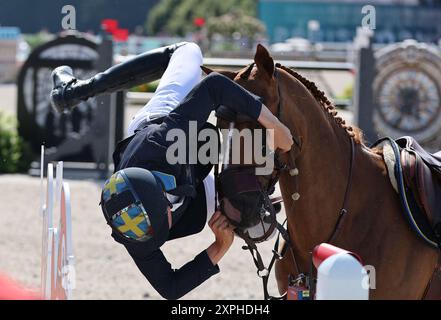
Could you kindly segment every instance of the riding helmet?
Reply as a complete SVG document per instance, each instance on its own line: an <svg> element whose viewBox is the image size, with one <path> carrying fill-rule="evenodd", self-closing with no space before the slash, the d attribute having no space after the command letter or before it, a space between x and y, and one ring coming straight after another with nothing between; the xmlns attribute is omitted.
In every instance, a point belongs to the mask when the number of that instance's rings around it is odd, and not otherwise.
<svg viewBox="0 0 441 320"><path fill-rule="evenodd" d="M134 167L120 170L113 174L105 183L101 195L101 207L107 222L113 230L112 235L117 242L142 245L145 250L152 251L158 248L167 240L169 231L167 208L168 204L164 191L163 182L148 170Z"/></svg>

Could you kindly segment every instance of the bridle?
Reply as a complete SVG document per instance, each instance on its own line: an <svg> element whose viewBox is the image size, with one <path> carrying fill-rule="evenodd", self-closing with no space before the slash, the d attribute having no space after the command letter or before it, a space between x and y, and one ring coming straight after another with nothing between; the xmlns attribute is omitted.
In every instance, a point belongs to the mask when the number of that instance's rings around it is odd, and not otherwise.
<svg viewBox="0 0 441 320"><path fill-rule="evenodd" d="M289 170L289 166L281 162L277 152L273 152L274 160L274 170L270 175L264 176L260 176L260 181L264 180L264 183L259 183L259 192L263 199L263 208L270 214L265 217L265 222L270 221L270 225L261 236L252 238L241 230L236 228L235 233L246 241L249 246L252 243L259 243L268 239L273 233L276 228L279 229L283 228L277 221L276 216L278 211L273 207L283 201L281 197L269 197L275 191L275 187L282 171ZM216 111L216 116L225 120L230 123L230 130L232 124L251 122L255 123L255 121L245 115L240 114L236 114L229 109L221 105ZM219 174L219 166L217 163L214 167L216 182L216 188L222 194L222 173ZM238 170L236 171L253 169L257 166L243 165L238 165L240 166L228 170ZM279 99L277 109L279 112L281 108L280 89L279 92ZM296 144L300 147L300 138L295 139ZM254 63L248 66L248 70L252 69ZM275 76L277 76L277 69L275 69ZM217 191L216 194L216 204L217 200ZM259 124L258 127L262 128ZM261 223L263 224L262 218Z"/></svg>
<svg viewBox="0 0 441 320"><path fill-rule="evenodd" d="M257 269L257 275L263 280L264 300L285 300L287 293L278 297L269 295L268 290L268 284L269 276L276 260L281 260L285 255L288 249L291 251L291 255L295 272L298 276L292 281L296 286L308 288L311 292L313 298L314 288L312 265L310 271L306 273L301 273L298 265L288 229L284 227L287 217L282 225L277 221L276 214L274 207L274 201L282 201L277 198L273 198L273 202L269 196L273 192L282 172L288 172L290 176L294 178L294 186L297 190L297 178L299 171L295 163L295 157L291 156L293 149L288 152L288 163L283 163L276 151L274 154L275 167L273 172L267 179L266 186L260 189L265 201L265 209L269 212L271 221L270 227L263 236L257 239L252 239L246 234L240 230L236 229L236 234L242 238L247 244L241 248L250 251L255 265ZM341 229L348 212L347 208L351 186L355 154L354 140L350 138L351 151L348 180L344 196L342 208L340 212L332 233L326 242L329 243L334 241L338 235ZM275 243L271 260L267 267L264 266L263 260L255 244L264 241L274 232L274 228L278 230L278 234ZM282 112L282 103L278 69L282 65L276 64L274 70L274 76L277 82L278 98L279 99L276 111L276 116L281 122ZM295 132L291 132L294 142L293 146L300 152L302 147L302 140ZM216 190L221 190L219 175L219 167L217 163L215 166L215 182ZM249 121L248 117L241 115L237 115L235 123ZM285 244L280 251L279 246L280 235L285 240ZM292 194L292 198L295 202L300 198L300 194L296 192ZM215 203L218 204L217 192L215 192L216 196ZM254 63L248 66L249 70L253 67Z"/></svg>

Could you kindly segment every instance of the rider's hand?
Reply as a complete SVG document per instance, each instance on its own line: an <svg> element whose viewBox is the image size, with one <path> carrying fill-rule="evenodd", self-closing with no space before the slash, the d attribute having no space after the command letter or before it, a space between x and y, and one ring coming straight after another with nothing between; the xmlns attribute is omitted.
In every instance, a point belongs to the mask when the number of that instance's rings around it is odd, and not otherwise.
<svg viewBox="0 0 441 320"><path fill-rule="evenodd" d="M222 215L220 211L216 211L209 221L208 224L212 230L214 234L216 239L214 243L210 245L207 249L207 253L214 266L216 265L229 249L234 239L234 234L233 227L229 223L226 217Z"/></svg>
<svg viewBox="0 0 441 320"><path fill-rule="evenodd" d="M293 144L293 139L290 131L286 126L281 123L277 127L272 130L271 129L267 130L269 138L271 139L269 140L274 142L274 146L269 146L274 149L274 150L279 149L283 152L289 152Z"/></svg>
<svg viewBox="0 0 441 320"><path fill-rule="evenodd" d="M219 211L216 211L209 221L208 224L214 234L216 239L216 243L224 249L228 249L231 245L234 239L234 227L230 225L227 218Z"/></svg>
<svg viewBox="0 0 441 320"><path fill-rule="evenodd" d="M263 126L268 129L268 133L270 140L274 142L274 146L269 146L275 150L279 149L283 152L288 152L293 144L293 139L290 130L275 117L265 105L262 105L261 113L258 119L259 123Z"/></svg>

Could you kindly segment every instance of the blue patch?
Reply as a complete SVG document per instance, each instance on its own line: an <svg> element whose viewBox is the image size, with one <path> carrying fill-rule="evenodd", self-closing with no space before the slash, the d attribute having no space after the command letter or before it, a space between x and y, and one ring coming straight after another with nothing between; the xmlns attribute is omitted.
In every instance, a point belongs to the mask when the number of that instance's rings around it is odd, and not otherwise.
<svg viewBox="0 0 441 320"><path fill-rule="evenodd" d="M103 192L103 199L105 202L109 200L111 195L110 192L110 190L106 189L104 189Z"/></svg>
<svg viewBox="0 0 441 320"><path fill-rule="evenodd" d="M173 175L172 175L157 171L151 171L154 176L160 179L164 186L166 192L167 191L173 190L177 188L176 179Z"/></svg>

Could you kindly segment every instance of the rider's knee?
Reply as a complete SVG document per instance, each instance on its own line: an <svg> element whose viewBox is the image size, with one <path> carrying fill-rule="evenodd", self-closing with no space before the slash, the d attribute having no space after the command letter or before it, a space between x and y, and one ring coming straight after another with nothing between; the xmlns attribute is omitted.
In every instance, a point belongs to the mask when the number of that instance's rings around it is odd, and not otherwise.
<svg viewBox="0 0 441 320"><path fill-rule="evenodd" d="M201 61L202 64L202 53L200 47L196 43L192 42L187 42L186 44L179 48L178 49L177 51L185 52L186 55L190 55L192 56L191 59L197 59Z"/></svg>
<svg viewBox="0 0 441 320"><path fill-rule="evenodd" d="M190 50L195 53L200 55L201 57L202 55L202 53L200 48L199 45L193 42L189 42L183 47L186 47L187 50Z"/></svg>
<svg viewBox="0 0 441 320"><path fill-rule="evenodd" d="M219 73L215 72L212 72L204 78L204 80L209 87L218 87L222 85L222 81L223 82L227 80L224 76Z"/></svg>

